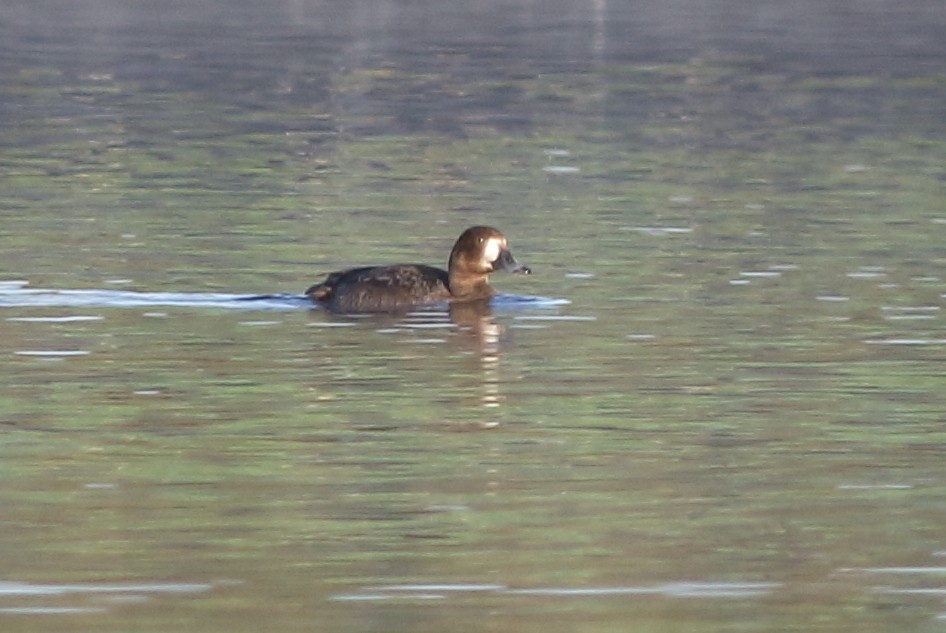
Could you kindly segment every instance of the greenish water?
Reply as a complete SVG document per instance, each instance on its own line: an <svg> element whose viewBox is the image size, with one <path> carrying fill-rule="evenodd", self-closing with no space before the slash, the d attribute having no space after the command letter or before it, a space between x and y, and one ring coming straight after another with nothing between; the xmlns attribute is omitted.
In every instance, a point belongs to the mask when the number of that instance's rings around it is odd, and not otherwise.
<svg viewBox="0 0 946 633"><path fill-rule="evenodd" d="M562 5L540 15L528 5L476 2L432 8L408 3L296 3L177 6L167 10L87 0L59 13L44 2L14 3L0 26L0 376L0 629L7 631L416 631L934 631L946 616L946 429L946 329L941 308L946 287L946 66L941 45L946 19L937 3L908 2L888 11L856 2L839 16L802 3L732 21L742 3L681 4L673 14L655 6ZM296 306L128 305L122 293L173 293L177 296L297 294L331 270L350 265L402 261L443 264L458 232L480 222L500 227L533 276L494 276L502 294L568 300L560 305L503 305L470 319L348 320ZM25 289L102 291L100 303L17 304Z"/></svg>

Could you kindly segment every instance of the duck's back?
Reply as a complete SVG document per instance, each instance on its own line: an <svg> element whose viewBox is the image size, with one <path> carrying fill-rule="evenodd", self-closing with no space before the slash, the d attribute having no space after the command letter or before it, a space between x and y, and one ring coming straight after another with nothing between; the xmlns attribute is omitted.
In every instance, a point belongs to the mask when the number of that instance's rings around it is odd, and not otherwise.
<svg viewBox="0 0 946 633"><path fill-rule="evenodd" d="M396 312L408 309L413 306L448 300L450 295L447 272L438 268L422 265L400 265L357 268L332 273L323 282L308 289L305 294L334 312L347 313L380 312Z"/></svg>

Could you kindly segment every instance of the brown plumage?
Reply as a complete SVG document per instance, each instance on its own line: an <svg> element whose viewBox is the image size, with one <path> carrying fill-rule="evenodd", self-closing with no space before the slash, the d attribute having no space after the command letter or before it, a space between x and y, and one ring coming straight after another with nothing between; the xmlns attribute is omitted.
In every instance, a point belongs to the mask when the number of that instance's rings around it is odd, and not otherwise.
<svg viewBox="0 0 946 633"><path fill-rule="evenodd" d="M449 258L447 271L426 265L406 264L354 268L331 273L324 281L309 288L305 293L317 303L334 312L350 313L397 312L421 305L440 302L471 301L490 297L495 293L488 283L489 274L499 269L510 272L528 274L532 270L517 262L507 247L505 237L496 229L484 226L474 226L463 232L453 247Z"/></svg>

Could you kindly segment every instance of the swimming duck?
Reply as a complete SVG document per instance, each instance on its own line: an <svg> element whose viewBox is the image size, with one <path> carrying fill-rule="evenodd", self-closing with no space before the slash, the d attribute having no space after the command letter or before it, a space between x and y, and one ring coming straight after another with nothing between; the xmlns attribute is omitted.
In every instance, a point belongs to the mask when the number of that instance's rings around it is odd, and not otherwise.
<svg viewBox="0 0 946 633"><path fill-rule="evenodd" d="M499 269L514 273L530 274L532 270L516 261L507 247L507 240L499 230L487 226L474 226L464 231L454 245L449 257L447 271L426 265L406 264L354 268L330 273L326 279L305 291L305 295L332 312L353 313L398 312L422 305L439 302L461 302L487 299L495 293L488 283L489 274Z"/></svg>

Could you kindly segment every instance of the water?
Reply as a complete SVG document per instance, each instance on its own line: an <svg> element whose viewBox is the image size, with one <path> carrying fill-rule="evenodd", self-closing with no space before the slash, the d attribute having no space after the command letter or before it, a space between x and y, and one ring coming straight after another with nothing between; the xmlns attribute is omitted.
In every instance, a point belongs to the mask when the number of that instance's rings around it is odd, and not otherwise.
<svg viewBox="0 0 946 633"><path fill-rule="evenodd" d="M26 282L0 283L0 307L123 308L148 307L189 307L246 310L313 310L318 309L311 299L304 295L280 294L255 295L215 293L153 292L102 290L81 290L30 288ZM499 294L491 299L490 312L533 308L551 308L570 304L567 299ZM80 316L66 317L9 317L10 321L65 322L87 319Z"/></svg>
<svg viewBox="0 0 946 633"><path fill-rule="evenodd" d="M135 3L86 0L69 3L7 2L0 23L0 374L0 509L0 628L5 631L246 630L412 631L477 630L846 631L941 630L944 602L944 298L946 14L938 2L873 3L530 3L276 2ZM498 296L489 311L430 310L394 317L339 318L314 308L300 293L328 272L347 266L400 261L442 265L459 231L474 223L498 226L533 276L494 275Z"/></svg>

